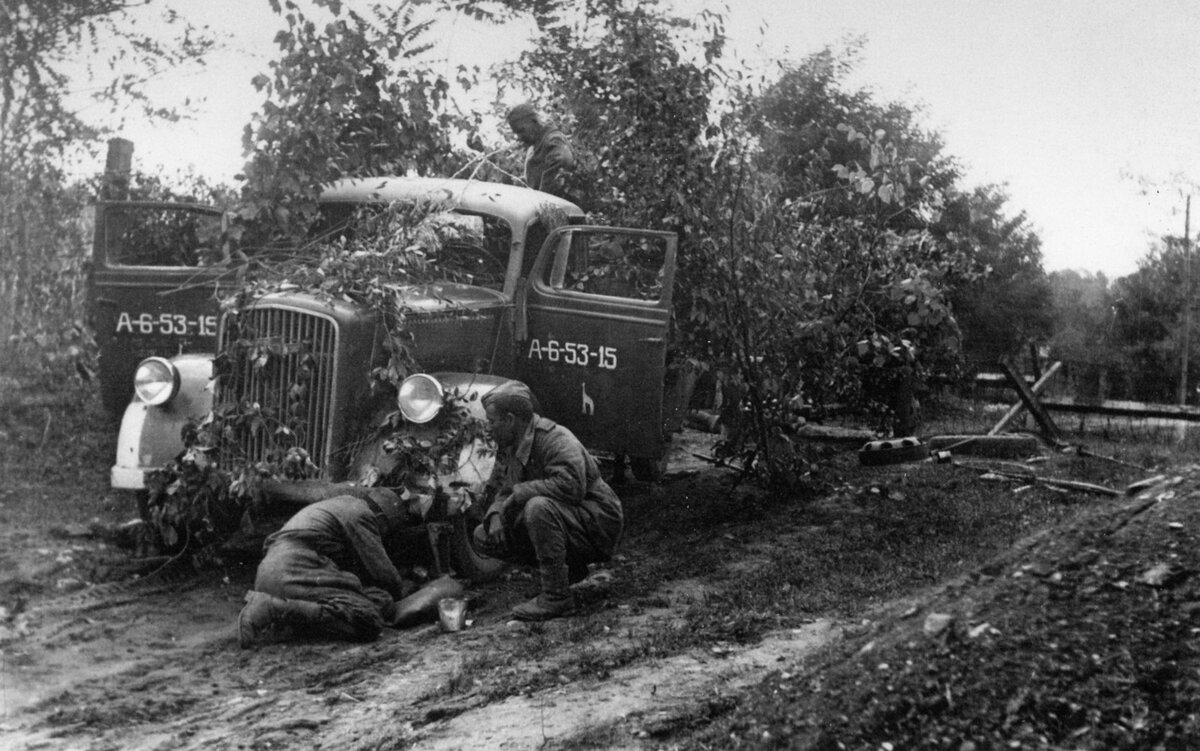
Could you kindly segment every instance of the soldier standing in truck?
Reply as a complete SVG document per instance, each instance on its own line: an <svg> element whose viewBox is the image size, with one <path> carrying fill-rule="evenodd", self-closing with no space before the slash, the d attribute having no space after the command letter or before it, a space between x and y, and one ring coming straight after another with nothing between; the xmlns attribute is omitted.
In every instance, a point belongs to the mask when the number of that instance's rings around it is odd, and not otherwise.
<svg viewBox="0 0 1200 751"><path fill-rule="evenodd" d="M623 529L623 512L619 498L601 476L597 461L569 430L535 413L531 391L522 383L514 381L501 385L482 397L490 431L498 446L496 465L486 490L494 496L483 523L475 529L475 540L482 553L510 562L537 566L541 594L513 608L513 616L520 620L541 621L572 614L576 607L569 585L587 577L589 563L610 560Z"/></svg>
<svg viewBox="0 0 1200 751"><path fill-rule="evenodd" d="M544 122L542 116L532 104L526 102L514 106L507 115L508 124L521 143L527 147L523 178L528 187L562 197L581 206L571 187L576 161L567 136L560 130Z"/></svg>

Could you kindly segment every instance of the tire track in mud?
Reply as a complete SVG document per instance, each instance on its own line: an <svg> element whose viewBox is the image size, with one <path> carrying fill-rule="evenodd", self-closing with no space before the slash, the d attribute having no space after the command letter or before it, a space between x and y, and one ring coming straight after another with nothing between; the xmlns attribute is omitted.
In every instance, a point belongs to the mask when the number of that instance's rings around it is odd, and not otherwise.
<svg viewBox="0 0 1200 751"><path fill-rule="evenodd" d="M177 592L204 586L206 578L181 562L161 566L147 575L136 578L103 582L82 590L41 599L32 604L25 612L29 614L64 613L71 611L87 611L119 607L149 597L169 592Z"/></svg>
<svg viewBox="0 0 1200 751"><path fill-rule="evenodd" d="M75 665L70 682L28 711L5 717L0 729L14 748L163 749L274 747L404 748L412 745L448 748L489 747L488 734L513 738L504 748L535 747L544 734L578 733L598 722L658 724L691 711L680 697L709 695L708 685L738 685L738 671L758 670L770 660L763 645L746 650L731 650L722 658L701 654L637 662L601 679L581 679L513 696L511 677L530 666L501 660L477 685L464 680L464 663L481 655L510 655L536 635L507 625L507 609L521 597L522 582L511 582L489 592L471 629L447 635L431 624L401 632L388 630L380 641L362 645L335 643L283 643L252 650L238 650L232 629L242 590L240 586L196 587L181 596L167 592L105 611L106 617L130 621L131 628L116 632L111 620L95 641L112 651L134 650L114 666L96 665L92 674ZM587 616L539 627L555 648L541 657L542 667L555 672L575 659L569 636L591 619L616 618L622 625L602 640L616 653L627 642L661 626L671 615L669 607L632 616L606 601ZM147 623L206 610L206 621L189 636L145 640ZM552 705L554 722L530 725L530 712ZM763 644L800 645L799 630ZM596 696L607 696L598 715L594 706ZM704 678L716 666L716 678Z"/></svg>
<svg viewBox="0 0 1200 751"><path fill-rule="evenodd" d="M785 661L793 662L838 639L842 630L831 620L822 619L800 628L769 634L756 646L717 653L693 650L687 653L618 669L603 680L587 680L529 695L514 696L423 727L412 737L413 746L432 751L479 748L515 750L544 748L550 741L564 742L574 737L606 734L621 738L621 746L660 734L703 714L722 697L761 680L763 674Z"/></svg>
<svg viewBox="0 0 1200 751"><path fill-rule="evenodd" d="M387 631L381 641L360 645L331 642L289 642L246 651L237 648L235 621L245 586L211 580L187 583L187 592L137 590L141 599L111 606L87 618L67 608L67 616L38 624L20 647L39 656L22 679L25 684L41 683L41 691L18 699L16 686L5 686L0 734L12 748L60 747L66 738L70 748L88 749L191 748L234 747L243 741L263 738L266 746L287 737L286 748L333 722L335 737L353 737L362 730L337 720L349 710L371 708L368 714L378 721L378 685L398 674L417 676L404 690L384 692L402 706L419 704L431 691L439 691L446 654L437 648L439 632L434 625L406 632ZM201 616L186 633L155 634L153 630L180 624L180 612ZM85 609L96 606L94 598L58 598L53 613L62 614L64 603ZM383 721L390 725L394 711L387 710ZM442 649L462 647L441 641ZM425 679L433 674L432 690ZM14 675L26 666L14 665Z"/></svg>
<svg viewBox="0 0 1200 751"><path fill-rule="evenodd" d="M227 575L178 575L167 571L132 582L104 584L83 591L39 601L28 610L30 632L11 645L2 645L6 685L0 686L0 744L7 748L65 748L95 751L115 749L300 748L315 747L362 749L424 747L425 743L451 743L463 723L502 729L513 714L549 701L587 705L597 689L622 700L632 687L652 687L651 701L603 717L644 717L653 722L668 684L651 680L676 663L646 658L628 645L679 613L665 607L656 611L624 594L600 594L587 605L585 615L545 626L547 654L530 654L531 633L507 626L508 609L523 598L528 579L497 582L477 594L474 626L457 634L444 634L432 624L405 631L388 631L372 644L289 643L242 651L236 644L235 619L254 573L251 566ZM598 639L616 654L635 655L609 676L552 682L576 659L575 634L595 634L595 621L612 623L612 634ZM523 689L522 673L546 667L539 688ZM591 725L555 726L553 733L576 732ZM527 738L522 726L513 738Z"/></svg>

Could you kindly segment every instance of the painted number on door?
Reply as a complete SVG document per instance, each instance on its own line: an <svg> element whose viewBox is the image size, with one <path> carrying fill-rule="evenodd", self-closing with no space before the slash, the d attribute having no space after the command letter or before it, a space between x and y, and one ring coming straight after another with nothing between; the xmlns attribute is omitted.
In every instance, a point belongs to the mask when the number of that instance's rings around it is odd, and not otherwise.
<svg viewBox="0 0 1200 751"><path fill-rule="evenodd" d="M531 340L527 355L528 359L586 367L596 367L612 370L617 369L617 348L606 346L593 347L585 343L563 342L553 339L542 340L535 338Z"/></svg>

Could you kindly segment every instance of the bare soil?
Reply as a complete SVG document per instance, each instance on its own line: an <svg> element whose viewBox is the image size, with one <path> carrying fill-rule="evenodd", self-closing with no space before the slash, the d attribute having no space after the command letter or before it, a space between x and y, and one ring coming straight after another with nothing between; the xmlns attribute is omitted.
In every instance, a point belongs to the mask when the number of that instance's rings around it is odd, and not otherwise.
<svg viewBox="0 0 1200 751"><path fill-rule="evenodd" d="M888 522L882 499L914 504L903 491L914 473L934 472L931 483L972 489L983 481L927 464L859 469L849 456L827 494L800 504L771 506L733 484L733 473L692 457L696 444L684 444L665 483L622 486L630 525L621 555L577 586L581 615L536 626L511 622L506 614L532 584L524 572L472 590L470 624L462 633L444 633L433 623L386 633L375 643L293 642L239 650L233 624L254 572L255 559L227 555L221 567L201 572L134 562L111 542L114 525L132 515L132 501L108 490L106 473L112 452L110 429L81 401L76 423L32 397L0 418L0 471L0 747L18 749L338 748L343 749L723 748L955 748L1197 748L1197 591L1200 470L1183 468L1140 496L1109 498L1063 494L1048 501L1050 529L1014 527L1015 544L964 553L953 567L903 579L901 586L830 596L820 574L769 584L789 606L766 614L749 594L739 601L726 586L813 542L830 523L849 540L858 525ZM688 517L692 526L666 533L671 519Z"/></svg>
<svg viewBox="0 0 1200 751"><path fill-rule="evenodd" d="M584 615L545 624L525 624L508 620L509 608L524 598L532 582L527 573L515 570L506 580L472 590L469 628L446 634L434 622L403 631L389 630L375 643L291 642L240 650L233 625L254 573L255 560L227 558L223 569L198 573L182 568L151 569L145 576L128 577L129 553L104 541L112 528L100 518L93 524L6 526L0 531L7 573L0 582L0 647L3 663L1 732L7 748L150 749L216 748L539 748L553 739L575 738L591 729L620 725L631 738L660 734L705 710L710 696L749 687L774 665L828 644L841 630L837 619L807 617L750 645L722 644L679 651L654 646L656 631L675 631L685 607L704 601L708 584L701 579L672 579L645 590L632 583L675 551L653 551L645 535L632 534L628 551L575 587ZM730 473L680 454L664 485L631 483L621 491L633 515L642 504L687 503L688 492L722 492ZM6 491L8 498L38 490L21 485ZM99 498L111 495L100 481L88 489Z"/></svg>

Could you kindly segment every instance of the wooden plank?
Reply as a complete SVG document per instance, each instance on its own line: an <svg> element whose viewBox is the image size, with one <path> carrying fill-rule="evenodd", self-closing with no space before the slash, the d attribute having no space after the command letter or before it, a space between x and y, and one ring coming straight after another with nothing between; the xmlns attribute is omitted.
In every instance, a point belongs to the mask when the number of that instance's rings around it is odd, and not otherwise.
<svg viewBox="0 0 1200 751"><path fill-rule="evenodd" d="M1066 489L1112 496L1117 496L1121 495L1120 491L1107 487L1094 484L1076 481L1053 478L1041 477L1037 477L1036 481L1052 487Z"/></svg>
<svg viewBox="0 0 1200 751"><path fill-rule="evenodd" d="M1190 406L1155 404L1121 400L1078 400L1068 397L1041 400L1041 405L1048 410L1060 412L1168 419L1195 422L1200 422L1200 408Z"/></svg>
<svg viewBox="0 0 1200 751"><path fill-rule="evenodd" d="M995 426L988 431L987 435L997 435L1006 429L1026 408L1022 400L1012 406ZM1062 361L1055 361L1038 379L1031 388L1034 395L1039 394L1062 367Z"/></svg>
<svg viewBox="0 0 1200 751"><path fill-rule="evenodd" d="M1057 488L1113 496L1120 496L1121 492L1112 488L1095 484L1071 480L1040 476L1032 470L1022 466L1013 466L1009 462L985 463L954 460L953 466L971 469L1023 482L1035 482Z"/></svg>
<svg viewBox="0 0 1200 751"><path fill-rule="evenodd" d="M1056 445L1061 443L1059 432L1049 414L1041 405L1030 387L1016 371L1010 359L1006 357L1001 360L1002 366L1009 377L1010 385L1017 390L1021 400L1040 426L1047 440Z"/></svg>

